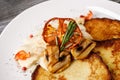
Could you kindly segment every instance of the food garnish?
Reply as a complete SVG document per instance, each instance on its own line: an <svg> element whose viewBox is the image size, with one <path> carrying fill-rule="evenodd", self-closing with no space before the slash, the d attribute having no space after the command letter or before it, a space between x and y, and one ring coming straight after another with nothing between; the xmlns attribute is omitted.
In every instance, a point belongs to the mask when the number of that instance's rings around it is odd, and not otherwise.
<svg viewBox="0 0 120 80"><path fill-rule="evenodd" d="M93 15L92 11L88 11L90 12L85 16L86 15L81 15L80 18L84 18L84 20L90 20L93 16Z"/></svg>
<svg viewBox="0 0 120 80"><path fill-rule="evenodd" d="M30 34L29 37L32 38L33 38L33 34Z"/></svg>
<svg viewBox="0 0 120 80"><path fill-rule="evenodd" d="M22 50L18 52L15 56L15 60L25 60L30 57L30 53L29 52L27 53L26 51Z"/></svg>
<svg viewBox="0 0 120 80"><path fill-rule="evenodd" d="M22 67L22 70L25 71L28 69L26 67Z"/></svg>
<svg viewBox="0 0 120 80"><path fill-rule="evenodd" d="M71 21L70 21L68 25L68 28L64 36L63 35L62 43L60 47L60 51L63 51L65 47L65 44L69 41L72 36L75 29L77 25L75 22Z"/></svg>
<svg viewBox="0 0 120 80"><path fill-rule="evenodd" d="M66 46L67 48L65 49L69 49L68 50L72 48L78 44L81 40L82 38L82 34L76 22L71 18L55 18L57 17L53 18L47 21L44 27L42 35L45 42L49 44L50 45L56 45L56 37L58 41L58 45L59 45L61 49L60 48L61 52ZM58 26L57 27L50 24L51 22L55 22L56 21L58 22ZM69 21L69 25L68 23ZM70 39L67 39L68 38Z"/></svg>

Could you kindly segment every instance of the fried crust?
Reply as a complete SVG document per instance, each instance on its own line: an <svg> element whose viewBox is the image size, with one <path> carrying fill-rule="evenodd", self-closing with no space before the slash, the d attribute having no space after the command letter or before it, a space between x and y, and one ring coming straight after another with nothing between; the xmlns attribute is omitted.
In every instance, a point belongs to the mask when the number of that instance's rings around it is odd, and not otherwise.
<svg viewBox="0 0 120 80"><path fill-rule="evenodd" d="M116 20L114 20L106 18L95 18L85 21L84 27L85 26L86 27L86 31L93 37L93 39L98 41L105 40L113 39L120 38L120 21Z"/></svg>
<svg viewBox="0 0 120 80"><path fill-rule="evenodd" d="M98 42L97 43L97 44L93 51L97 53L99 55L100 55L104 62L108 67L112 75L113 80L120 80L120 39L112 39L114 40L109 40Z"/></svg>
<svg viewBox="0 0 120 80"><path fill-rule="evenodd" d="M60 73L56 73L54 74L50 73L42 68L41 66L38 66L32 75L32 80L111 80L111 76L109 71L107 67L103 62L101 58L97 55L95 54L90 55L87 59L81 60L77 60L73 61L73 62L70 67L65 70L64 71Z"/></svg>

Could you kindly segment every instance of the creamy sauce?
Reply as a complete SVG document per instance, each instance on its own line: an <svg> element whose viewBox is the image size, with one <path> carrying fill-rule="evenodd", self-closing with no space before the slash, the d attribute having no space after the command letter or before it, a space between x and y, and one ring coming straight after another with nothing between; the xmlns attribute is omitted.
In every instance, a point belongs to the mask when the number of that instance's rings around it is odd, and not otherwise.
<svg viewBox="0 0 120 80"><path fill-rule="evenodd" d="M29 69L31 67L38 63L38 62L41 57L42 55L43 57L42 51L46 48L46 44L42 38L41 33L43 32L41 31L37 34L35 36L34 34L32 38L28 38L25 42L24 45L21 46L17 51L23 50L27 52L30 52L30 57L25 60L18 60L18 64L22 67L25 67Z"/></svg>

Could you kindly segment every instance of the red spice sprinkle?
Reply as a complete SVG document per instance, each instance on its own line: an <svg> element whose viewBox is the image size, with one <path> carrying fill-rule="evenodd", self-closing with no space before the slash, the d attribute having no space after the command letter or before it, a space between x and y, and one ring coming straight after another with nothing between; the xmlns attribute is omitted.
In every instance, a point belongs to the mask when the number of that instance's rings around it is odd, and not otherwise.
<svg viewBox="0 0 120 80"><path fill-rule="evenodd" d="M33 38L33 35L31 33L29 37L32 38Z"/></svg>
<svg viewBox="0 0 120 80"><path fill-rule="evenodd" d="M25 71L28 69L26 67L22 67L22 70Z"/></svg>

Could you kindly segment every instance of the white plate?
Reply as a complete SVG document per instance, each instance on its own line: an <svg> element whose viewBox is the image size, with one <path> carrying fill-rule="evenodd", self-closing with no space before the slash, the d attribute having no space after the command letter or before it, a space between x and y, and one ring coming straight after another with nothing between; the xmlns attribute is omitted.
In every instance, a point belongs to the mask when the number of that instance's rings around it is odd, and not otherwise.
<svg viewBox="0 0 120 80"><path fill-rule="evenodd" d="M120 14L120 4L115 3L115 2L104 0L53 0L45 2L44 2L40 4L34 6L26 10L20 14L10 22L6 28L5 28L0 37L0 80L30 80L31 76L30 78L31 74L28 72L29 73L24 73L19 70L14 60L14 56L13 55L18 47L23 44L23 42L30 34L34 34L44 23L44 21L52 17L77 17L81 15L79 14L83 14L90 9L91 9L96 17L108 17L120 20L120 16L117 14Z"/></svg>

